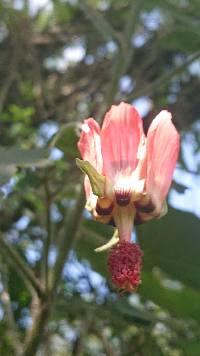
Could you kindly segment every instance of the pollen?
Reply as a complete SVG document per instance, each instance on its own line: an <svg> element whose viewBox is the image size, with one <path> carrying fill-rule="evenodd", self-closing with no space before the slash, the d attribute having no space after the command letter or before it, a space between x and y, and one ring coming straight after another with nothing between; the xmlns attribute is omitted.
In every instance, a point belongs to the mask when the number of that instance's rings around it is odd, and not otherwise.
<svg viewBox="0 0 200 356"><path fill-rule="evenodd" d="M113 247L110 251L108 259L108 264L112 279L113 284L122 292L134 292L137 288L141 281L141 273L142 259L143 253L140 248L138 244L125 241L121 241Z"/></svg>

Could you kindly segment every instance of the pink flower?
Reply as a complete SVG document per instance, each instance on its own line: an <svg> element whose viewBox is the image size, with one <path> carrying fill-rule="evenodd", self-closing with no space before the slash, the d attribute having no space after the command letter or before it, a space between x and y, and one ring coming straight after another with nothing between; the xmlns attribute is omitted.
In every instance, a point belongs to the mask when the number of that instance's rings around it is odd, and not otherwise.
<svg viewBox="0 0 200 356"><path fill-rule="evenodd" d="M142 253L137 244L137 249L131 248L131 235L134 223L142 223L154 218L158 218L166 213L166 206L165 199L170 186L179 151L179 136L171 120L171 114L165 110L161 111L152 122L146 137L143 131L142 120L134 107L124 102L112 107L106 114L103 123L102 130L94 119L90 118L84 121L78 147L84 160L89 162L104 179L104 190L98 198L93 192L89 178L85 176L85 189L87 201L87 207L93 214L96 219L105 223L114 222L118 230L119 236L119 243L113 247L110 254L109 263L114 282L117 286L129 291L135 289L139 282L138 274ZM119 269L119 250L122 256L125 250L123 261L128 269L123 277L122 261L120 263L120 271L119 282L116 282ZM127 245L130 249L132 258L126 265L127 257ZM137 279L133 280L134 269L137 265ZM114 268L115 264L115 260L118 267Z"/></svg>

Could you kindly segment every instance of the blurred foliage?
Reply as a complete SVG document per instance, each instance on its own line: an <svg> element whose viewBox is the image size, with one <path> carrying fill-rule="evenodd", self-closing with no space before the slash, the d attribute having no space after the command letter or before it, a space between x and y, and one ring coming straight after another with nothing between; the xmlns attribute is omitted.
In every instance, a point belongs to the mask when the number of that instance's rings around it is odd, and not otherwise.
<svg viewBox="0 0 200 356"><path fill-rule="evenodd" d="M167 216L159 221L153 221L138 228L137 236L144 251L144 261L142 283L137 292L130 296L121 296L113 289L107 269L107 253L95 254L94 249L107 241L113 233L113 228L92 221L86 211L82 211L78 196L81 184L80 173L75 164L75 157L79 156L77 145L81 121L87 117L94 117L100 122L105 112L111 104L124 100L136 104L139 98L143 110L148 102L144 115L144 128L146 132L153 117L164 107L172 112L174 122L192 153L195 169L191 169L185 149L182 148L179 163L179 171L198 178L200 172L199 154L200 147L199 118L200 64L199 1L163 0L134 1L130 0L49 0L44 6L38 1L2 1L0 3L0 98L0 238L1 249L0 262L0 356L19 355L89 355L127 356L137 355L196 356L200 354L200 261L199 218L188 212L170 208ZM54 300L48 300L50 281L54 280L54 270L64 267L61 279L55 283ZM190 188L181 181L175 181L172 189L182 195ZM7 245L17 253L27 271L21 271ZM36 325L42 341L37 334L31 346L31 324ZM51 315L44 312L47 302L51 303ZM41 316L41 323L36 324L38 312Z"/></svg>

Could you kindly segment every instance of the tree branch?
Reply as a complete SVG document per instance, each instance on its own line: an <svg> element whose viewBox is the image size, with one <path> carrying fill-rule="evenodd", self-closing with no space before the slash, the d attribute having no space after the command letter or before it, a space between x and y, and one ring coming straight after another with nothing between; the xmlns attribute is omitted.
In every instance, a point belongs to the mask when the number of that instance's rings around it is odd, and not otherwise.
<svg viewBox="0 0 200 356"><path fill-rule="evenodd" d="M80 7L84 13L86 17L90 20L96 29L106 41L111 40L116 40L117 43L119 43L119 36L113 29L109 23L105 19L101 14L99 10L98 12L95 8L88 4L87 0L84 0L80 1Z"/></svg>
<svg viewBox="0 0 200 356"><path fill-rule="evenodd" d="M53 301L55 294L56 288L60 280L62 272L67 256L78 231L80 221L82 216L82 212L84 207L85 202L85 198L84 189L82 184L80 193L77 198L76 204L67 217L61 237L59 246L58 251L58 255L55 267L52 281L50 290L48 294L48 300L43 300L33 323L32 329L28 336L24 351L23 356L34 356L41 341L44 333L45 326L48 321L52 307Z"/></svg>
<svg viewBox="0 0 200 356"><path fill-rule="evenodd" d="M158 90L159 90L167 85L169 81L177 75L184 71L190 64L200 57L200 50L199 50L187 58L184 63L183 63L174 69L165 74L153 82L143 88L141 88L135 91L129 96L129 100L132 100L145 95L149 95L153 93Z"/></svg>
<svg viewBox="0 0 200 356"><path fill-rule="evenodd" d="M14 350L17 355L21 355L22 350L22 346L20 342L19 336L13 313L10 297L7 286L7 270L6 266L1 266L1 271L3 287L3 290L1 294L1 300L3 304L5 312L5 316L8 328L9 328L10 340L12 344Z"/></svg>
<svg viewBox="0 0 200 356"><path fill-rule="evenodd" d="M49 300L47 301L43 301L41 305L38 309L38 311L34 321L33 324L32 328L28 335L24 351L23 356L35 356L35 355L44 333L45 326L48 320L50 314L51 306L51 301Z"/></svg>
<svg viewBox="0 0 200 356"><path fill-rule="evenodd" d="M122 37L123 39L116 55L116 56L111 75L112 80L108 84L105 101L105 106L109 107L112 103L118 91L118 87L120 78L125 74L130 64L131 60L133 56L134 48L131 42L132 36L136 27L138 23L139 15L143 1L138 2L132 2L131 5L129 14L125 28Z"/></svg>
<svg viewBox="0 0 200 356"><path fill-rule="evenodd" d="M52 236L51 227L51 219L50 215L51 199L51 195L49 189L48 181L47 177L45 177L44 188L45 188L46 208L46 237L44 249L44 274L45 288L48 293L49 285L49 273L48 262L49 250L51 243L51 234Z"/></svg>
<svg viewBox="0 0 200 356"><path fill-rule="evenodd" d="M112 351L112 347L107 338L104 331L100 329L100 330L97 331L97 334L102 342L106 356L114 356L115 354L113 350Z"/></svg>
<svg viewBox="0 0 200 356"><path fill-rule="evenodd" d="M82 212L85 204L85 197L84 188L82 184L81 189L81 190L77 198L77 199L76 203L74 207L70 212L66 220L61 237L60 242L60 244L58 248L58 256L57 258L53 276L52 281L51 290L53 294L59 282L66 259L73 242L76 236L82 216Z"/></svg>
<svg viewBox="0 0 200 356"><path fill-rule="evenodd" d="M8 244L5 240L1 234L0 236L0 245L2 249L8 257L10 261L14 266L19 273L31 287L33 287L37 293L38 297L43 299L47 298L44 290L39 281L28 266L23 260L19 254L13 249L11 245Z"/></svg>

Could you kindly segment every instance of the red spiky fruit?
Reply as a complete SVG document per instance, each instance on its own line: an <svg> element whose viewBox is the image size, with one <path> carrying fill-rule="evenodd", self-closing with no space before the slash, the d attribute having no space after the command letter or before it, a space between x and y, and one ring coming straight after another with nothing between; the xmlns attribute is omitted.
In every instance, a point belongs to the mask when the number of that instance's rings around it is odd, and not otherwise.
<svg viewBox="0 0 200 356"><path fill-rule="evenodd" d="M110 250L108 258L108 264L112 279L113 284L123 292L131 292L135 291L140 283L141 279L141 273L142 259L143 253L140 248L139 244L133 243L126 241L122 241L118 243Z"/></svg>

